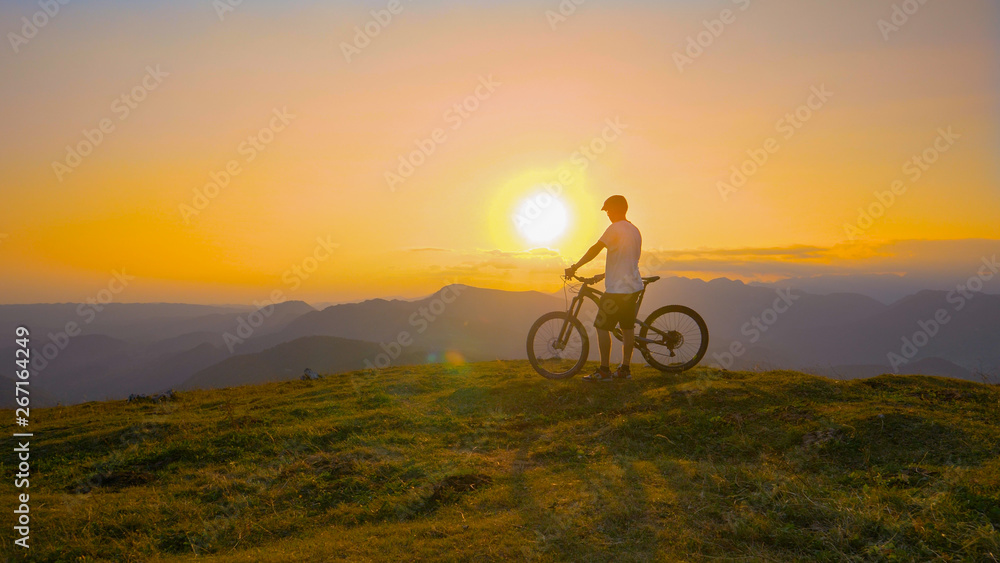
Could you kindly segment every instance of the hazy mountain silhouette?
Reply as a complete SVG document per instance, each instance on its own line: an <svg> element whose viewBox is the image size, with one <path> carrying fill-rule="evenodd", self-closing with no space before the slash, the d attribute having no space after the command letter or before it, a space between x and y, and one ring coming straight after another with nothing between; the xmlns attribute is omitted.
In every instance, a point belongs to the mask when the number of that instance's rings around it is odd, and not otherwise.
<svg viewBox="0 0 1000 563"><path fill-rule="evenodd" d="M237 329L237 319L254 311L255 307L197 305L166 303L108 303L97 310L94 305L86 303L61 303L63 304L0 305L0 329L11 334L17 326L28 326L34 340L47 337L50 332L65 331L67 323L75 323L83 334L100 334L130 342L154 342L199 332L220 334ZM291 320L314 309L303 301L287 301L274 306L274 311L255 332L263 335L284 328Z"/></svg>
<svg viewBox="0 0 1000 563"><path fill-rule="evenodd" d="M295 379L301 377L306 367L322 374L364 369L366 360L371 361L384 352L381 346L373 343L327 336L309 336L275 346L262 352L233 356L198 372L177 387L181 389L207 389L257 383ZM426 361L426 353L418 349L407 347L402 349L394 364L407 364L422 363Z"/></svg>
<svg viewBox="0 0 1000 563"><path fill-rule="evenodd" d="M811 329L792 334L784 334L784 347L795 351L795 361L836 364L857 363L888 364L887 355L891 352L900 353L904 337L911 339L916 332L921 331L920 321L930 321L939 309L945 309L950 320L938 330L925 346L919 348L914 359L938 357L963 366L973 366L981 363L997 366L1000 362L1000 296L978 294L958 312L947 300L948 292L926 290L900 300L868 318L834 325L827 330Z"/></svg>
<svg viewBox="0 0 1000 563"><path fill-rule="evenodd" d="M563 307L563 301L535 291L513 292L458 285L451 289L446 287L423 299L411 301L374 299L358 303L335 305L320 311L306 313L273 334L252 338L239 348L238 352L257 351L304 336L321 335L377 342L394 342L402 332L414 338L414 345L430 352L439 354L455 349L469 358L486 359L525 357L524 340L531 323L543 313Z"/></svg>
<svg viewBox="0 0 1000 563"><path fill-rule="evenodd" d="M32 363L32 367L43 366L41 370L33 369L31 373L31 389L43 390L64 403L76 403L91 400L99 400L116 396L115 391L120 387L114 377L133 364L135 347L127 342L101 334L85 334L74 337L52 360L47 360L42 364ZM41 346L45 341L33 337L32 357L41 356ZM14 348L8 347L0 351L0 356L13 358Z"/></svg>
<svg viewBox="0 0 1000 563"><path fill-rule="evenodd" d="M734 340L748 344L751 337L742 332L748 322L753 329L753 317L761 318L767 309L773 308L776 300L781 300L780 308L786 308L770 326L765 330L761 330L761 344L774 334L793 333L809 328L820 329L845 323L862 321L886 307L875 299L857 294L816 295L794 290L790 294L783 288L770 288L747 285L742 282L721 278L707 282L685 278L673 277L657 281L648 288L641 312L641 317L664 304L682 304L692 307L702 315L709 327L712 347L727 348ZM789 296L790 304L781 299L781 295Z"/></svg>
<svg viewBox="0 0 1000 563"><path fill-rule="evenodd" d="M102 334L125 340L157 340L197 330L207 330L199 321L184 326L184 321L207 318L215 314L225 313L232 314L252 310L252 307L199 305L168 303L110 303L105 305L84 303L59 303L55 304L0 305L0 330L11 334L18 325L28 326L34 339L42 338L52 331L64 331L67 323L72 322L79 326L84 334Z"/></svg>
<svg viewBox="0 0 1000 563"><path fill-rule="evenodd" d="M791 287L798 290L818 295L826 295L834 293L855 293L871 297L884 304L889 304L926 288L926 280L893 274L874 274L872 275L823 275L792 278L772 283L752 283L751 285L763 287Z"/></svg>
<svg viewBox="0 0 1000 563"><path fill-rule="evenodd" d="M223 333L207 331L196 331L165 339L156 341L149 344L144 347L145 353L152 357L159 357L184 352L203 345L207 345L222 349L225 345Z"/></svg>
<svg viewBox="0 0 1000 563"><path fill-rule="evenodd" d="M67 345L33 381L33 386L66 403L154 392L193 381L212 386L240 381L234 370L246 370L248 378L299 376L303 369L361 368L360 360L373 358L402 337L407 342L405 362L441 361L445 354L470 361L525 358L525 337L533 321L544 312L565 309L564 295L494 290L457 285L447 287L427 297L411 301L376 299L315 309L300 301L277 304L263 323L231 351L222 335L235 333L253 309L169 304L118 304ZM848 377L893 372L886 355L900 352L902 339L921 329L917 321L932 319L938 309L947 309L950 320L898 371L979 380L973 369L981 365L995 370L1000 363L1000 296L977 293L957 312L944 291L921 291L888 305L868 296L848 293L812 294L721 279L705 281L674 277L660 280L649 287L640 315L644 317L661 305L680 303L700 311L711 331L711 344L704 364L720 364L735 343L744 351L731 359L730 369L798 369L826 375ZM0 323L30 322L35 355L49 339L39 328L42 322L64 326L67 314L76 317L76 304L0 306ZM320 353L318 340L279 349L282 345L315 336L332 337L330 350ZM587 302L580 319L590 327L596 307ZM312 366L305 358L295 359L296 350L316 356ZM13 348L7 346L0 353L13 358ZM356 350L341 344L343 340L355 341ZM264 374L253 363L266 360ZM783 313L768 312L778 302ZM591 359L598 357L594 342Z"/></svg>
<svg viewBox="0 0 1000 563"><path fill-rule="evenodd" d="M15 384L16 376L4 374L0 376L0 409L13 409L19 406L14 400L17 398ZM59 400L44 390L32 384L29 378L29 384L26 389L28 390L30 401L30 407L50 407L58 404Z"/></svg>

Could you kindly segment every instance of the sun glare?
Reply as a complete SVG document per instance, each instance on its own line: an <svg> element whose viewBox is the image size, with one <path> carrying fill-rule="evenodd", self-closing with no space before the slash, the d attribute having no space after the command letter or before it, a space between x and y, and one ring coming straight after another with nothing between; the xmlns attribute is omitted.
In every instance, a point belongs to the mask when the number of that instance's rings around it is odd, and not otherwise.
<svg viewBox="0 0 1000 563"><path fill-rule="evenodd" d="M548 244L556 241L566 232L570 219L567 207L560 198L545 191L538 191L522 201L514 215L513 220L518 233L528 242L534 244Z"/></svg>

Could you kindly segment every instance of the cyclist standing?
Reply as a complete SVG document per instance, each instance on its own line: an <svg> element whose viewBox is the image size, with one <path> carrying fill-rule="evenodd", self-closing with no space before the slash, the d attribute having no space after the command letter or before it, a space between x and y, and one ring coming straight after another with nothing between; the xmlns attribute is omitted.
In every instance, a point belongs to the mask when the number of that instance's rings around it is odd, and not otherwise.
<svg viewBox="0 0 1000 563"><path fill-rule="evenodd" d="M616 378L631 379L630 362L634 344L634 326L637 313L636 306L639 294L644 288L638 265L641 249L641 235L638 229L626 219L628 204L622 195L612 195L604 203L601 211L606 211L611 224L600 238L577 263L566 269L565 273L567 277L575 275L578 269L595 258L603 249L607 248L605 279L605 291L600 300L598 313L594 325L597 330L601 364L598 370L584 379L591 381L610 381ZM610 369L611 332L617 325L622 327L622 362L614 374Z"/></svg>

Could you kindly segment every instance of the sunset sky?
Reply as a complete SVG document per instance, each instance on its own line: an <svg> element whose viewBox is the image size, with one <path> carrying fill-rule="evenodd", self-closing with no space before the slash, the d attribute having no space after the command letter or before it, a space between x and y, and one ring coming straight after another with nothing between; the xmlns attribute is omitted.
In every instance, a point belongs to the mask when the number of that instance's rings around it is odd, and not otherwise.
<svg viewBox="0 0 1000 563"><path fill-rule="evenodd" d="M115 269L136 277L119 300L248 303L281 288L288 298L320 302L421 295L453 282L504 289L557 290L561 269L578 258L608 225L600 203L616 192L630 199L629 218L643 231L646 273L765 281L819 273L973 275L981 257L1000 248L1000 6L991 0L928 1L893 31L878 23L893 18L893 1L588 1L559 18L560 2L403 0L385 25L388 2L244 2L219 16L220 0L166 2L69 2L32 35L24 22L41 9L33 2L0 2L0 23L7 40L0 50L3 203L0 207L0 303L82 301L107 285ZM748 158L768 155L736 192L719 189ZM894 188L898 191L870 225L858 217ZM212 176L229 182L210 197ZM90 153L76 161L67 146ZM923 153L933 164L907 162ZM377 36L356 37L367 25Z"/></svg>

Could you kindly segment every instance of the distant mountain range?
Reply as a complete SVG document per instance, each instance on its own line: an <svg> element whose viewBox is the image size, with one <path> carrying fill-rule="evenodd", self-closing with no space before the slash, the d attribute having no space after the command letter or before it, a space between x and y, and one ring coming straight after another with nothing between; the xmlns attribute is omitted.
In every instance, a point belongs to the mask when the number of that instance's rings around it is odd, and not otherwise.
<svg viewBox="0 0 1000 563"><path fill-rule="evenodd" d="M31 380L37 401L67 404L153 392L171 388L217 387L298 377L306 367L324 373L391 364L525 358L525 336L534 319L548 311L565 309L564 295L507 291L452 285L420 300L376 299L315 309L304 302L285 302L259 312L247 307L174 304L111 304L96 313L89 304L0 305L0 329L11 335L18 324L30 327L35 369ZM866 377L894 371L889 354L898 354L898 372L982 380L983 373L996 375L1000 360L1000 295L973 293L959 309L956 297L944 291L920 291L889 304L855 293L813 294L800 289L751 285L722 278L707 282L675 277L660 280L649 287L640 315L644 316L660 305L675 303L686 304L703 314L712 335L706 363L736 369L797 369L838 378ZM12 384L0 388L0 404L10 406ZM13 337L0 351L0 357L13 358ZM80 334L66 338L67 323L77 323ZM593 305L587 304L582 314L585 326L592 315ZM942 310L947 316L945 323L929 324ZM0 375L12 379L14 371L0 368ZM919 333L935 332L924 339ZM597 359L596 345L590 358Z"/></svg>
<svg viewBox="0 0 1000 563"><path fill-rule="evenodd" d="M876 275L824 275L790 278L779 282L767 283L754 282L750 285L765 287L788 287L814 294L821 295L836 293L855 293L865 295L876 299L884 304L890 304L907 296L926 289L949 290L964 281L960 279L946 281L937 279L933 286L927 285L930 280L919 277L912 277L889 274L880 274ZM984 294L1000 294L1000 283L982 288Z"/></svg>
<svg viewBox="0 0 1000 563"><path fill-rule="evenodd" d="M177 386L178 389L217 388L300 378L307 368L319 373L335 373L353 370L363 367L366 360L372 361L385 351L379 344L327 336L308 336L274 346L261 352L231 356L192 375L189 379ZM396 358L396 365L426 363L426 352L407 346Z"/></svg>

